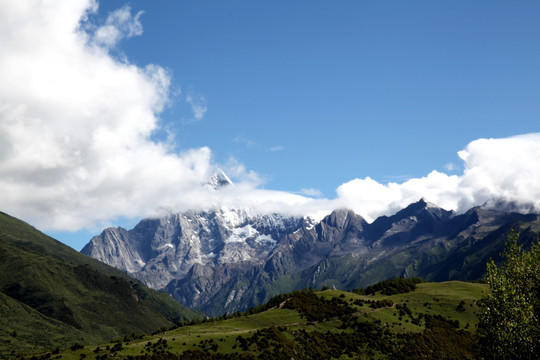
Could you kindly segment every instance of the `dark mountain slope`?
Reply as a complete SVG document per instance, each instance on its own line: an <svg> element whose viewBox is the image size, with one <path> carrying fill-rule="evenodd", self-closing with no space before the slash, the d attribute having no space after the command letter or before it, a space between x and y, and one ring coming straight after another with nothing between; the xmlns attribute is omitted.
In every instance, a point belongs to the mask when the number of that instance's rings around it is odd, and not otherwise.
<svg viewBox="0 0 540 360"><path fill-rule="evenodd" d="M168 295L148 288L120 271L81 254L42 233L25 223L0 212L0 312L17 315L18 322L13 321L13 315L2 317L0 336L3 344L15 344L4 349L37 350L57 345L69 345L75 342L95 343L133 333L149 332L171 324L179 320L196 318L200 315L183 307Z"/></svg>
<svg viewBox="0 0 540 360"><path fill-rule="evenodd" d="M426 216L422 219L417 212L410 220L413 226L401 216L385 217L394 220L386 225L386 231L378 234L378 238L366 251L352 251L347 255L336 257L329 256L316 266L311 267L294 276L295 287L330 285L334 284L340 288L347 289L364 287L384 279L403 276L410 277L416 276L432 281L463 280L478 280L484 275L487 261L491 258L497 262L501 260L500 255L504 249L506 238L511 229L521 233L519 242L527 248L540 232L540 223L536 214L509 213L479 208L470 209L466 214L454 216ZM379 226L375 221L372 225Z"/></svg>
<svg viewBox="0 0 540 360"><path fill-rule="evenodd" d="M52 349L58 345L70 345L85 338L85 334L81 331L59 321L48 317L28 306L0 292L0 358L9 356L13 357L20 353L25 353L42 349Z"/></svg>

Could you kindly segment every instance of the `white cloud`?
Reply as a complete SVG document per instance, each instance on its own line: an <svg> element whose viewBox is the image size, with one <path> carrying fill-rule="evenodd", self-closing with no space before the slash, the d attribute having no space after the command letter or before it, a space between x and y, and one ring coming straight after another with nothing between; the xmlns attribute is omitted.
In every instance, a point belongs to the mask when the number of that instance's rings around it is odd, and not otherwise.
<svg viewBox="0 0 540 360"><path fill-rule="evenodd" d="M212 168L211 151L207 148L193 149L181 154L170 153L166 144L152 142L149 137L158 125L157 116L168 100L170 76L163 68L153 64L142 68L112 58L107 52L119 39L142 33L139 20L140 12L132 18L129 7L124 7L109 16L104 27L98 27L93 37L79 28L80 20L97 7L89 0L67 0L48 2L1 2L0 7L0 117L0 202L3 210L28 220L45 229L63 229L74 230L99 224L118 216L144 216L159 204L166 206L178 202L181 194L198 186Z"/></svg>
<svg viewBox="0 0 540 360"><path fill-rule="evenodd" d="M455 170L456 170L456 165L454 163L450 162L446 164L445 164L444 168L446 168L444 169L451 172Z"/></svg>
<svg viewBox="0 0 540 360"><path fill-rule="evenodd" d="M257 144L255 141L245 138L241 135L237 135L232 141L238 144L242 144L246 146L248 148L252 148Z"/></svg>
<svg viewBox="0 0 540 360"><path fill-rule="evenodd" d="M104 24L89 34L81 28L80 21L98 8L92 0L0 1L0 190L0 210L26 220L45 230L75 230L108 224L117 217L139 217L151 215L160 207L177 210L214 205L257 208L261 211L277 211L319 218L338 207L349 207L370 220L382 214L388 214L423 197L445 208L461 211L494 199L539 204L540 197L540 133L500 139L481 139L471 142L459 155L464 163L464 172L459 176L433 171L424 177L382 184L370 178L352 180L338 187L336 199L310 198L319 194L313 189L303 191L304 196L287 192L259 189L263 179L233 159L224 168L237 182L236 186L211 193L202 185L214 168L211 150L205 147L172 154L169 144L150 141L152 133L159 130L158 115L169 100L172 75L155 64L143 68L113 58L108 52L120 39L141 34L140 12L132 17L130 7L124 7L110 15ZM195 118L204 116L205 108L202 99L191 96L189 101L194 107ZM256 143L238 135L235 141L249 147Z"/></svg>
<svg viewBox="0 0 540 360"><path fill-rule="evenodd" d="M269 152L278 152L284 150L284 146L276 146L269 148Z"/></svg>
<svg viewBox="0 0 540 360"><path fill-rule="evenodd" d="M456 191L460 180L458 176L450 176L433 170L431 173L424 177L411 179L402 183L397 183L391 182L387 184L382 184L370 178L352 180L340 186L336 191L338 195L338 202L342 203L342 206L351 208L369 220L372 220L381 215L386 214L390 214L418 200L423 197L432 202L446 209L456 209L459 200L455 198Z"/></svg>
<svg viewBox="0 0 540 360"><path fill-rule="evenodd" d="M300 194L310 197L320 197L323 195L321 191L319 189L311 188L304 188L300 190Z"/></svg>
<svg viewBox="0 0 540 360"><path fill-rule="evenodd" d="M238 181L244 184L249 184L250 187L254 189L261 185L265 182L261 176L255 172L251 170L247 170L244 165L238 162L235 158L231 157L223 167L226 173Z"/></svg>
<svg viewBox="0 0 540 360"><path fill-rule="evenodd" d="M537 205L540 201L540 147L540 133L535 133L500 139L481 139L473 141L462 151L457 154L466 164L464 173L461 177L460 190L460 208L464 208L496 198L523 203L533 203Z"/></svg>
<svg viewBox="0 0 540 360"><path fill-rule="evenodd" d="M540 132L500 139L478 139L468 144L466 148L458 153L464 163L465 169L462 175L450 175L433 171L425 177L413 179L400 183L381 184L369 178L352 180L342 185L337 189L338 197L337 201L353 209L367 218L372 219L383 214L389 214L423 197L444 208L462 212L479 205L495 200L538 206L540 201ZM530 209L530 205L524 208Z"/></svg>
<svg viewBox="0 0 540 360"><path fill-rule="evenodd" d="M193 121L200 121L204 116L207 111L206 98L202 95L191 92L186 97L186 101L191 107L193 114Z"/></svg>
<svg viewBox="0 0 540 360"><path fill-rule="evenodd" d="M124 5L123 7L111 13L107 18L104 25L100 26L94 31L93 40L96 44L109 49L115 46L122 39L140 35L143 33L143 29L140 18L144 11L140 11L134 16L132 16L130 5Z"/></svg>
<svg viewBox="0 0 540 360"><path fill-rule="evenodd" d="M432 171L424 177L411 179L401 182L380 183L371 178L355 179L347 182L336 188L337 197L333 199L317 198L317 193L309 189L298 195L283 192L259 190L252 187L236 188L234 194L222 194L221 203L230 206L255 206L266 211L277 211L300 215L310 215L319 219L334 209L343 207L350 208L370 221L381 215L390 215L404 207L423 198L446 209L464 212L472 207L500 200L524 205L523 210L531 210L531 204L538 207L540 200L540 133L497 139L480 139L473 141L463 150L458 153L464 164L464 172L460 175L451 175L436 171Z"/></svg>

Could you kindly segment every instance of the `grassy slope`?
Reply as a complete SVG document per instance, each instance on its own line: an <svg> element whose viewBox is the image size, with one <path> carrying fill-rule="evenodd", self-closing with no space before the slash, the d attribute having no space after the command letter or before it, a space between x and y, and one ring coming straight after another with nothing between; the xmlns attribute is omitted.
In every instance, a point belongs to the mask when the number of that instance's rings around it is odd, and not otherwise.
<svg viewBox="0 0 540 360"><path fill-rule="evenodd" d="M197 318L201 315L185 308L166 294L156 292L129 278L122 272L83 255L38 231L27 224L0 212L0 312L5 315L0 318L0 356L58 346L76 343L96 343L134 332L148 332L170 325L172 321Z"/></svg>
<svg viewBox="0 0 540 360"><path fill-rule="evenodd" d="M356 297L366 300L377 300L388 299L397 304L407 304L407 307L411 310L414 317L417 317L419 313L423 313L433 315L441 315L454 320L458 320L461 329L472 329L476 326L477 320L475 313L477 308L474 302L481 297L483 291L487 290L487 285L478 283L473 283L453 281L438 283L422 283L417 285L417 289L413 292L388 296L379 294L373 295L356 295ZM395 332L418 331L422 331L424 327L411 324L409 316L403 316L400 322L399 315L394 308L389 308L376 311L371 309L367 310L366 316L374 320L381 320L383 323L387 323ZM462 312L457 310L458 305L462 300L464 303Z"/></svg>
<svg viewBox="0 0 540 360"><path fill-rule="evenodd" d="M282 308L273 308L256 314L223 320L213 320L198 325L186 326L162 333L122 343L123 349L116 354L117 357L158 353L160 345L168 354L180 354L186 351L200 350L202 355L209 358L213 354L220 355L242 353L258 356L264 353L253 344L249 346L248 351L241 351L237 337L250 338L263 329L274 329L286 344L294 348L293 338L303 330L309 333L318 332L322 334L327 332L344 335L354 333L352 329L342 330L343 321L335 318L319 322L309 322L297 310ZM390 336L413 336L421 334L426 330L425 320L416 325L412 324L412 318L418 318L419 313L434 315L442 315L449 319L459 321L459 329L473 329L477 321L474 314L476 307L475 302L487 287L483 284L451 281L453 282L419 284L417 290L409 293L386 296L379 293L372 295L360 295L349 292L336 290L316 291L317 295L328 300L337 298L349 304L357 312L351 317L357 321L371 323L389 331ZM83 353L88 359L109 354L115 343L100 345L99 352L94 352L96 347L89 347L75 351L67 350L62 353L62 359L79 359ZM395 305L377 309L370 308L368 302L361 305L353 305L356 300L373 301L389 298ZM407 304L412 316L399 314L395 304ZM387 358L388 354L375 349L370 354L377 358ZM464 304L462 312L457 309L462 300ZM344 354L337 358L349 359ZM163 348L163 340L167 341ZM212 350L213 346L217 351Z"/></svg>
<svg viewBox="0 0 540 360"><path fill-rule="evenodd" d="M30 352L41 349L51 349L58 345L63 346L71 345L74 341L85 337L84 333L76 329L57 320L45 316L28 306L5 295L0 292L0 354L9 355L14 355L19 352Z"/></svg>

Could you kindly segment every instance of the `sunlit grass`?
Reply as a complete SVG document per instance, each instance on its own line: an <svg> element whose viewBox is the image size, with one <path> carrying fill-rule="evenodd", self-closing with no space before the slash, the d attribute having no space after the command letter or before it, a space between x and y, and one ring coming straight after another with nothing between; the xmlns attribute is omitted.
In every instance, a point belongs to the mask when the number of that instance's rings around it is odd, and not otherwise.
<svg viewBox="0 0 540 360"><path fill-rule="evenodd" d="M476 307L475 302L486 288L485 284L452 281L441 283L418 283L416 291L388 296L377 293L373 295L364 295L338 290L314 291L317 295L327 300L337 297L357 311L350 318L375 323L395 334L401 334L409 332L419 333L425 330L425 321L419 320L414 324L413 319L420 319L419 314L442 315L452 320L459 320L460 329L473 330L476 323L475 311ZM151 336L145 336L140 339L122 343L123 349L116 355L129 356L149 354L162 342L166 340L166 351L175 354L180 354L187 350L203 350L207 352L232 353L242 351L237 340L238 336L249 338L258 330L274 326L279 327L284 335L294 339L293 334L299 330L336 333L350 332L355 330L341 328L342 320L335 318L318 322L309 322L296 310L280 308L273 308L250 316L244 315L224 320L211 320L197 325L185 326L169 331ZM62 352L62 359L81 359L81 355L91 358L95 357L95 346L75 351L68 350ZM381 308L370 307L371 303L384 299L392 301L393 305ZM100 345L100 350L97 354L108 354L115 343ZM411 314L405 314L397 309L406 305ZM255 348L249 347L249 351L256 355L259 354ZM380 354L375 353L374 358L379 358ZM349 359L344 354L340 359Z"/></svg>

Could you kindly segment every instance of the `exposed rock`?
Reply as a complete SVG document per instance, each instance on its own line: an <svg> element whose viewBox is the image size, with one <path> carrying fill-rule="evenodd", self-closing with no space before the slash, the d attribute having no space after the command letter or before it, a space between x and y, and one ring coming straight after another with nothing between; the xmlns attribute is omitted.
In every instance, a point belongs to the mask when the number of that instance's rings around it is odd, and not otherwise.
<svg viewBox="0 0 540 360"><path fill-rule="evenodd" d="M477 207L461 215L440 208L422 199L391 216L382 216L369 225L362 217L347 209L336 210L319 222L310 219L271 214L263 215L236 209L217 209L198 212L190 211L142 221L132 230L110 228L92 239L82 252L125 271L156 289L164 289L185 305L203 310L212 315L241 310L260 303L277 293L305 287L337 284L344 289L363 287L386 278L404 276L420 276L429 280L470 279L479 278L485 270L485 263L489 257L496 258L503 248L506 234L510 226L520 226L537 220L537 215L504 212ZM531 231L525 241L535 238Z"/></svg>

